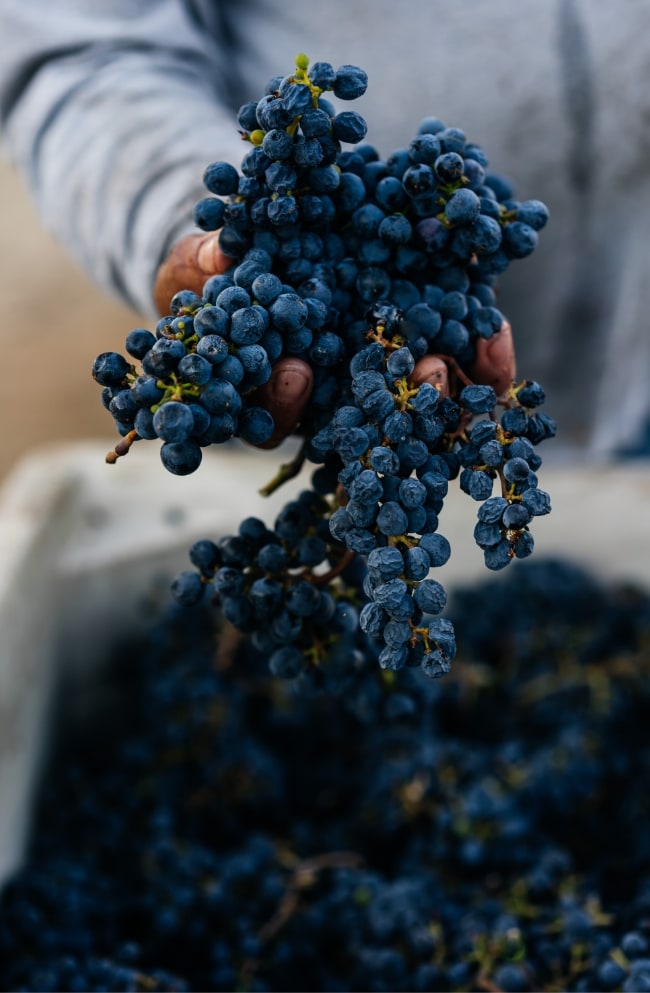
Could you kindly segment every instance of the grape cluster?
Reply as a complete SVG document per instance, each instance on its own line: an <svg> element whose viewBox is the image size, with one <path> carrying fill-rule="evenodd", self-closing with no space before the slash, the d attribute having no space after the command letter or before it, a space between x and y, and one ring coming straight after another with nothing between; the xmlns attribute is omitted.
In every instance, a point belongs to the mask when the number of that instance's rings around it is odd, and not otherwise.
<svg viewBox="0 0 650 993"><path fill-rule="evenodd" d="M100 705L79 728L68 727L49 771L29 862L0 897L0 988L10 990L273 990L468 991L643 991L650 987L650 851L647 818L650 597L631 586L605 587L567 561L516 563L500 584L474 584L451 597L450 616L460 633L457 660L447 678L435 681L381 670L365 652L297 688L269 674L267 654L247 642L228 646L228 632L207 605L186 609L172 604L132 641L118 644Z"/></svg>
<svg viewBox="0 0 650 993"><path fill-rule="evenodd" d="M243 401L246 391L267 381L272 371L268 352L261 343L269 323L268 312L258 305L252 306L247 292L231 284L217 292L217 277L206 292L216 303L203 305L202 299L187 291L177 294L172 301L172 314L160 321L155 336L146 329L136 329L127 336L126 349L131 356L141 361L141 374L119 353L103 353L94 361L93 376L103 387L103 401L113 416L123 439L111 456L111 460L124 453L138 439L162 439L160 457L165 468L177 475L189 474L197 469L202 459L202 449L207 445L226 442L236 435L254 444L263 444L270 439L274 426L272 416L264 408Z"/></svg>
<svg viewBox="0 0 650 993"><path fill-rule="evenodd" d="M481 344L500 333L506 319L496 305L496 280L511 262L532 253L549 213L540 201L517 201L508 182L489 171L486 154L460 130L432 117L423 121L410 144L383 159L365 139L366 123L356 111L338 111L330 99L353 100L365 91L368 79L361 68L298 59L293 75L271 79L262 98L241 106L237 121L249 148L238 170L228 162L211 162L203 173L208 195L196 204L194 218L199 229L219 232L219 245L232 263L225 273L209 278L200 296L187 290L177 293L153 334L138 328L126 338L128 355L142 361L142 373L118 353L102 353L92 369L122 438L108 458L113 462L138 440L160 438L162 463L175 474L197 469L205 446L239 437L257 446L274 440L274 421L258 398L276 363L287 356L306 361L314 373L314 391L296 433L303 443L295 462L270 488L298 473L305 460L323 468L320 486L301 505L306 514L299 539L319 539L320 561L302 558L284 532L288 510L258 542L240 534L227 539L247 551L232 563L214 556L174 582L180 602L195 603L211 585L231 622L277 648L273 668L294 675L309 651L318 664L333 641L321 635L336 604L356 613L364 633L380 645L380 665L389 669L420 665L432 677L447 672L455 650L454 631L443 617L445 590L428 572L443 565L451 551L437 524L451 479L480 504L475 535L489 569L498 569L532 552L531 520L550 511L549 496L537 487L538 444L556 432L552 419L538 410L545 393L535 381L512 382L501 396L481 380ZM339 589L350 555L359 559L366 574L354 588ZM433 362L437 374L418 378L418 362ZM284 557L266 551L268 544L283 547Z"/></svg>
<svg viewBox="0 0 650 993"><path fill-rule="evenodd" d="M322 218L324 200L317 195L338 185L339 172L335 164L343 141L359 141L366 133L366 124L357 112L336 113L319 95L329 89L342 99L352 100L364 93L368 78L355 66L341 66L336 73L323 63L316 63L307 76L304 59L299 58L295 76L271 80L264 99L241 108L239 119L253 147L242 163L242 176L230 163L216 162L205 168L204 181L208 190L217 195L198 202L193 215L202 230L221 228L220 245L228 257L244 257L225 274L206 281L202 296L182 290L171 300L170 313L158 322L155 335L145 329L134 329L125 340L128 354L141 362L141 375L123 355L113 352L99 354L93 366L92 376L103 388L103 399L123 438L109 458L113 462L138 439L162 439L161 458L166 469L181 476L196 471L202 460L202 448L238 437L258 446L270 441L274 428L273 417L250 396L270 378L272 366L283 355L300 356L325 369L339 364L344 356L340 339L328 329L332 294L325 281L313 271L316 261L328 256L326 242L315 231L326 231L333 219ZM268 226L278 233L253 245L252 230L263 232ZM297 199L294 189L308 190Z"/></svg>
<svg viewBox="0 0 650 993"><path fill-rule="evenodd" d="M321 656L339 652L355 633L358 622L357 602L359 582L358 566L340 543L332 541L328 524L331 509L326 499L314 489L304 491L281 510L271 531L258 518L248 518L241 523L238 534L223 537L216 543L208 539L196 542L190 549L190 559L196 570L182 571L172 582L172 593L181 604L190 606L201 600L206 585L211 584L224 616L236 629L252 635L253 644L268 655L270 668L274 674L294 679L304 672L309 661L319 663Z"/></svg>
<svg viewBox="0 0 650 993"><path fill-rule="evenodd" d="M243 632L251 632L271 653L270 664L275 673L295 678L309 661L322 662L341 633L334 621L337 606L349 620L358 615L361 631L381 647L378 657L381 668L393 670L418 666L432 678L447 673L457 648L452 622L440 616L446 604L446 591L430 571L444 565L452 552L448 540L437 530L450 479L460 476L460 487L481 503L475 535L489 569L501 569L515 558L526 558L534 548L529 522L551 510L548 494L536 486L539 457L529 436L539 438L541 419L533 410L544 395L538 385L529 382L513 388L499 401L504 410L501 422L496 418L497 397L491 386L465 385L456 401L426 382L416 388L408 382L416 361L402 335L399 309L382 304L371 341L352 358L349 402L339 407L329 423L309 440L304 457L322 464L314 475L314 487L286 505L270 531L260 521L244 522L239 535L196 545L189 554L198 571L183 571L171 586L178 601L189 605L199 601L210 584L228 620ZM491 496L497 478L503 495ZM351 573L350 557L357 559L357 569Z"/></svg>

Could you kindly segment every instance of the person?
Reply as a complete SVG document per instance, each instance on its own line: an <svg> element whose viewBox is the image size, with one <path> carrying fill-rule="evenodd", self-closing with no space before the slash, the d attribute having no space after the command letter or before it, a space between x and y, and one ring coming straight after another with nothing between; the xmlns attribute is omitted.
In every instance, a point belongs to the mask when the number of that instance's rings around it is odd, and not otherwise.
<svg viewBox="0 0 650 993"><path fill-rule="evenodd" d="M638 444L650 415L650 335L646 332L650 285L645 245L650 227L650 174L647 168L647 121L650 117L650 37L645 29L644 5L635 0L548 0L492 0L491 4L471 5L452 0L337 0L317 8L288 0L145 0L4 0L0 17L0 125L7 154L25 176L44 223L98 283L142 313L154 314L163 276L182 257L179 272L207 275L220 265L210 239L198 241L191 217L206 163L220 158L239 164L243 153L235 122L236 107L261 93L268 78L291 69L296 52L305 51L315 60L359 64L368 72L371 86L356 106L369 122L369 139L385 154L408 143L420 119L434 113L486 148L492 169L512 179L518 198L538 198L547 203L552 217L533 258L515 267L502 279L500 306L513 325L520 373L542 381L564 445L572 454L611 454ZM182 255L193 236L197 254Z"/></svg>

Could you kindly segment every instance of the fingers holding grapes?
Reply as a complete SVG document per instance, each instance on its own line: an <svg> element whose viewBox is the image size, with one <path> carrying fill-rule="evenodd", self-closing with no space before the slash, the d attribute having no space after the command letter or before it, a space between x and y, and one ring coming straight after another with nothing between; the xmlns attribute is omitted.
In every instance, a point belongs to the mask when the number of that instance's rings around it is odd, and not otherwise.
<svg viewBox="0 0 650 993"><path fill-rule="evenodd" d="M232 266L233 261L220 250L218 232L205 234L188 235L175 244L158 271L154 289L154 301L161 316L168 313L172 297L179 291L189 289L201 296L206 282L211 276L223 273ZM293 357L284 357L275 362L269 381L255 391L255 402L270 413L275 423L275 429L269 441L257 447L274 448L298 428L313 389L313 371L307 362Z"/></svg>
<svg viewBox="0 0 650 993"><path fill-rule="evenodd" d="M470 377L476 384L492 386L498 396L504 393L516 378L516 363L511 324L505 318L499 331L488 338L478 338L476 346L476 356L468 371Z"/></svg>
<svg viewBox="0 0 650 993"><path fill-rule="evenodd" d="M410 381L413 386L418 387L425 383L433 385L443 397L449 396L449 372L447 364L439 355L429 354L418 360L410 377Z"/></svg>
<svg viewBox="0 0 650 993"><path fill-rule="evenodd" d="M269 441L258 447L267 448L274 448L295 431L301 421L313 389L313 372L308 363L298 358L288 357L280 359L274 366L271 377L267 383L258 389L256 396L257 403L271 414L275 423L275 430Z"/></svg>
<svg viewBox="0 0 650 993"><path fill-rule="evenodd" d="M184 288L201 295L206 281L212 276L224 272L232 266L232 260L221 251L218 233L190 234L175 244L159 269L154 288L154 300L160 315L167 314L173 295ZM308 363L295 357L285 357L276 361L269 381L256 391L256 403L270 413L275 423L274 435L261 447L274 448L298 428L313 390L313 372ZM489 338L477 338L475 359L467 371L473 382L483 385L491 385L500 396L515 378L515 355L510 324L505 319L500 330ZM450 396L450 369L444 357L433 353L419 359L410 378L414 387L426 382L434 386L442 396Z"/></svg>
<svg viewBox="0 0 650 993"><path fill-rule="evenodd" d="M498 396L502 395L514 381L516 373L516 365L512 332L510 323L504 319L500 329L490 337L477 339L475 358L467 370L468 377L474 384L492 386ZM419 386L426 382L434 386L442 396L450 396L450 373L449 360L438 354L429 354L418 360L410 377L411 383L415 386ZM451 370L454 374L455 359Z"/></svg>
<svg viewBox="0 0 650 993"><path fill-rule="evenodd" d="M154 286L154 303L159 314L163 316L169 313L170 301L178 291L188 289L201 295L205 282L210 276L225 272L232 264L232 260L221 251L217 233L191 234L179 240L172 248L158 270Z"/></svg>

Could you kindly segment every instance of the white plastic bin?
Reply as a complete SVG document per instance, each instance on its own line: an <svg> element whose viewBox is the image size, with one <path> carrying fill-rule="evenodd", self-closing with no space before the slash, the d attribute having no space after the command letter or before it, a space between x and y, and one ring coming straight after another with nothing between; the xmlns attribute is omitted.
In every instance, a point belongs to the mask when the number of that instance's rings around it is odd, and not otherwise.
<svg viewBox="0 0 650 993"><path fill-rule="evenodd" d="M208 452L198 472L186 478L172 477L161 465L155 446L139 446L114 466L105 465L104 456L113 441L52 446L23 458L0 492L0 883L17 869L25 853L34 798L51 731L51 703L57 682L65 674L73 686L90 686L117 636L127 634L138 625L144 603L154 607L169 595L169 581L178 570L188 567L187 550L194 539L232 533L245 515L259 515L271 524L279 507L308 480L309 468L269 498L262 498L257 491L293 453L290 445L269 454L235 445ZM605 577L650 587L650 460L576 467L558 465L542 466L539 485L551 494L553 513L534 522L535 556L563 556ZM472 537L477 506L467 495L454 491L447 498L440 529L452 543L452 559L438 574L449 591L459 584L492 575L497 583L501 574L489 574Z"/></svg>

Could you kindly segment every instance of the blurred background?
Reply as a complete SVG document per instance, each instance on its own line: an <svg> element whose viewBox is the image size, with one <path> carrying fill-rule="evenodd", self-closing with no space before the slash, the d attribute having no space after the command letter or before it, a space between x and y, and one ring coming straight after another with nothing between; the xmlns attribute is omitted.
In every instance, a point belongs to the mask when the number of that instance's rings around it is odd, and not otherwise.
<svg viewBox="0 0 650 993"><path fill-rule="evenodd" d="M99 390L89 374L96 354L109 349L123 350L124 338L130 329L143 323L143 318L99 290L42 227L22 180L5 160L0 160L0 294L3 314L0 330L3 373L0 394L0 483L25 452L53 441L107 438L110 448L115 441L111 420L101 404Z"/></svg>

